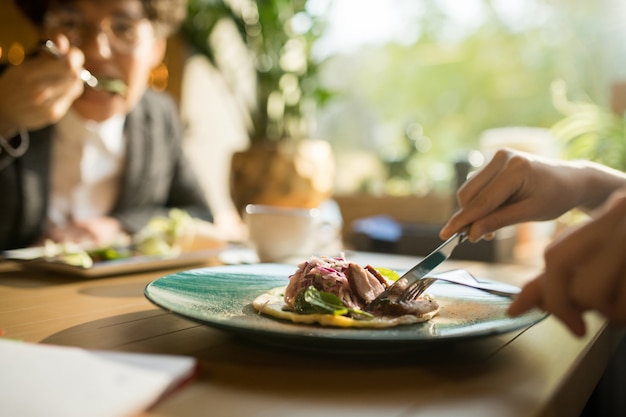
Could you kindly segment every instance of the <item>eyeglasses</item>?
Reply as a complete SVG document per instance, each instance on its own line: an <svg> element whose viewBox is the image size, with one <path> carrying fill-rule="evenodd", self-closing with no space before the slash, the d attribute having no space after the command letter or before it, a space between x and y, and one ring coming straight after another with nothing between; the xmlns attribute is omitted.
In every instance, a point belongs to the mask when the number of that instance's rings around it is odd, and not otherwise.
<svg viewBox="0 0 626 417"><path fill-rule="evenodd" d="M44 20L44 30L48 36L62 34L67 37L71 45L81 47L86 39L93 34L97 35L102 32L107 37L110 47L117 52L122 53L129 53L137 46L148 31L153 30L149 20L144 18L137 19L126 16L108 16L103 19L97 24L87 23L80 14L70 11L53 11L46 14Z"/></svg>

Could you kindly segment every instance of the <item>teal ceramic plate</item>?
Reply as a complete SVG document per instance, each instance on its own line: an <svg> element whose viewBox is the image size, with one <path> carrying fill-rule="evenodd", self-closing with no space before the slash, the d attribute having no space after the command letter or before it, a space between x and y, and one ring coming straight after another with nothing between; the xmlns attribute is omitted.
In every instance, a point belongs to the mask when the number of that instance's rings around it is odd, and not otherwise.
<svg viewBox="0 0 626 417"><path fill-rule="evenodd" d="M505 315L510 299L491 295L477 290L443 282L437 282L427 291L433 295L441 306L441 312L428 322L385 329L366 329L334 328L311 325L296 324L261 315L250 304L259 295L273 288L287 285L288 277L297 270L294 265L271 264L248 264L194 269L162 277L146 285L145 294L150 301L164 309L197 322L266 344L309 350L338 351L377 351L403 350L420 345L463 340L489 336L522 329L537 323L545 317L545 313L536 310L515 318ZM486 281L495 285L510 286L492 281Z"/></svg>

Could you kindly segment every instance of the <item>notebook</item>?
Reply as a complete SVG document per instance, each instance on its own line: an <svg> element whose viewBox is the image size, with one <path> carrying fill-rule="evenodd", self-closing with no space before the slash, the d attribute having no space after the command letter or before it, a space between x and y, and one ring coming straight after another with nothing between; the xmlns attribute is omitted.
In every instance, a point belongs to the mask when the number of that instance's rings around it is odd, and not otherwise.
<svg viewBox="0 0 626 417"><path fill-rule="evenodd" d="M197 369L197 361L192 357L89 350L71 347L29 343L0 339L0 407L3 415L26 417L53 416L76 417L126 417L146 410L166 394L190 379Z"/></svg>

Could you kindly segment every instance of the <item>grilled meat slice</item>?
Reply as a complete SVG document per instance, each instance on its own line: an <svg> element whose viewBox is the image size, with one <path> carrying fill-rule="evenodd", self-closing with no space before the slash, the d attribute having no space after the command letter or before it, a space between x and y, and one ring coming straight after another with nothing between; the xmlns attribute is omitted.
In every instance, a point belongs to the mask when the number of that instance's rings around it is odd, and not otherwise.
<svg viewBox="0 0 626 417"><path fill-rule="evenodd" d="M374 269L373 267L364 268L359 265L351 262L345 272L353 292L355 293L359 300L361 309L368 304L384 291L386 287L384 283L384 278L375 275L381 275L376 272L376 274L372 273L369 268Z"/></svg>

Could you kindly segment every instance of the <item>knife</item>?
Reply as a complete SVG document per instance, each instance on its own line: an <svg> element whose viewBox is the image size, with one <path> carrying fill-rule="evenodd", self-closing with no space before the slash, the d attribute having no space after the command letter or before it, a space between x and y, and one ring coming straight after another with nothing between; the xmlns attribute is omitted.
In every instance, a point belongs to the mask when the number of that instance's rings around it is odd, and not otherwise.
<svg viewBox="0 0 626 417"><path fill-rule="evenodd" d="M388 288L375 298L370 304L392 297L398 297L404 289L416 281L423 278L431 272L444 261L449 258L455 248L467 239L468 229L456 233L424 258L417 264L409 270L397 280Z"/></svg>

